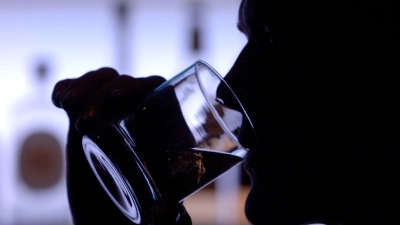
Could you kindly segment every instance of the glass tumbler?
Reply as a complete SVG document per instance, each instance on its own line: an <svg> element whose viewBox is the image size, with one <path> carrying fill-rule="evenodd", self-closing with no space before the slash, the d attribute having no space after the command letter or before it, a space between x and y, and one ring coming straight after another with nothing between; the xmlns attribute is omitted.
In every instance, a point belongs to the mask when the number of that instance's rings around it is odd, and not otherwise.
<svg viewBox="0 0 400 225"><path fill-rule="evenodd" d="M128 116L117 123L104 128L94 135L84 136L82 142L86 157L99 182L118 208L135 224L148 224L154 216L168 204L181 202L186 198L211 182L235 165L242 162L250 149L258 143L252 124L240 102L224 80L210 65L203 61L199 60L183 71L157 88L141 103L136 112Z"/></svg>

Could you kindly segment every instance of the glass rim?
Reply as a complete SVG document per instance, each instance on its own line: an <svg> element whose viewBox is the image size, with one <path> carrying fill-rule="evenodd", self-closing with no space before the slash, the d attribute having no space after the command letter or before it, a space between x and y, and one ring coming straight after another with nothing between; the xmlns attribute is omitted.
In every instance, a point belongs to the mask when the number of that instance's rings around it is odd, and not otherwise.
<svg viewBox="0 0 400 225"><path fill-rule="evenodd" d="M200 59L198 59L193 63L185 69L180 72L153 90L155 91L159 91L169 85L178 83L183 80L187 77L193 74L189 73L186 73L190 70L194 70L196 78L199 84L200 88L207 103L207 104L211 110L214 117L222 127L229 135L245 152L241 151L237 152L233 154L244 159L251 146L244 146L236 136L230 132L221 118L216 111L209 98L205 96L206 90L201 80L200 76L198 72L198 68L199 64L205 67L211 71L213 75L217 77L220 81L227 89L234 99L240 108L240 112L241 112L251 128L253 139L259 141L253 124L247 112L242 104L240 100L230 86L215 68L205 61ZM217 150L208 150L215 152L222 152ZM186 74L185 77L181 75ZM122 125L122 123L119 124ZM235 152L235 150L232 151Z"/></svg>
<svg viewBox="0 0 400 225"><path fill-rule="evenodd" d="M212 71L221 81L227 87L231 93L235 98L240 107L242 112L244 113L252 128L254 129L253 123L251 121L247 113L240 100L236 95L235 93L231 88L229 84L225 81L224 77L220 75L217 70L213 68L210 64L202 60L198 60L192 65L201 64L202 64Z"/></svg>

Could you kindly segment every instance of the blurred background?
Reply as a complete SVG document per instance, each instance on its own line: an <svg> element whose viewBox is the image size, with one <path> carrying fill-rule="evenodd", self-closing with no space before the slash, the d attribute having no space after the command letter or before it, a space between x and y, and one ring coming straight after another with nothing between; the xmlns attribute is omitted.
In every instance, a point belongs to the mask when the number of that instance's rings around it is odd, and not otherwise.
<svg viewBox="0 0 400 225"><path fill-rule="evenodd" d="M65 146L68 123L67 118L63 111L54 107L51 103L51 93L54 85L58 80L80 76L89 71L106 66L115 68L121 73L138 77L156 74L161 75L168 79L182 70L198 59L204 59L223 75L229 70L246 41L245 37L237 31L236 24L240 0L0 0L0 225L57 225L72 224L66 195L65 180ZM249 224L244 216L243 207L248 190L249 182L239 165L207 187L184 201L194 224Z"/></svg>

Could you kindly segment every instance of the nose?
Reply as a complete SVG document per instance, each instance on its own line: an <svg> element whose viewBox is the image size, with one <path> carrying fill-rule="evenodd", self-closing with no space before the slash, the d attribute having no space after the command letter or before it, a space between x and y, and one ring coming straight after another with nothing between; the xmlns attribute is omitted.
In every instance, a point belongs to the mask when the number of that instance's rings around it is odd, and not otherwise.
<svg viewBox="0 0 400 225"><path fill-rule="evenodd" d="M273 53L271 44L268 40L267 42L263 36L261 37L256 37L250 38L238 56L234 64L224 78L225 80L240 100L245 108L250 110L250 107L256 104L256 101L264 94L265 90L264 86L269 84L270 75L269 71L273 58Z"/></svg>
<svg viewBox="0 0 400 225"><path fill-rule="evenodd" d="M243 100L249 98L247 88L250 86L246 83L252 78L250 73L251 70L245 69L247 68L251 68L251 65L247 59L249 58L249 50L248 43L243 49L229 71L225 76L224 79L227 84L232 90L239 99ZM222 93L226 90L220 90L219 95L220 93L222 97Z"/></svg>
<svg viewBox="0 0 400 225"><path fill-rule="evenodd" d="M221 98L226 106L244 113L250 119L243 122L240 134L239 141L243 146L253 149L258 149L257 124L262 124L262 121L266 119L265 113L269 110L264 108L270 106L269 102L276 88L272 86L277 83L274 82L273 69L273 54L271 42L265 41L265 37L255 37L249 39L237 58L234 64L224 78L225 81L228 86L220 86L217 91L217 97ZM229 92L235 93L229 96Z"/></svg>
<svg viewBox="0 0 400 225"><path fill-rule="evenodd" d="M242 119L240 129L238 135L238 140L241 145L246 148L252 149L258 147L258 139L252 123L246 110L236 95L227 82L221 82L217 89L217 98L220 99L219 102L221 104L225 107L232 109L242 114ZM235 83L230 83L233 84Z"/></svg>
<svg viewBox="0 0 400 225"><path fill-rule="evenodd" d="M217 89L216 97L216 101L225 107L241 112L242 112L243 108L235 93L230 86L226 81L222 81L219 85Z"/></svg>

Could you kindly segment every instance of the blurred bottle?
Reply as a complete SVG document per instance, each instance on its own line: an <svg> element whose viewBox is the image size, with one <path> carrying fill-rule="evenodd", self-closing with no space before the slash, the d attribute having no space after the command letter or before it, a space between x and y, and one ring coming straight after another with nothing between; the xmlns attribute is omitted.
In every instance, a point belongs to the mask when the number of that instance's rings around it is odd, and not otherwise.
<svg viewBox="0 0 400 225"><path fill-rule="evenodd" d="M51 82L52 69L51 58L45 57L39 57L34 59L33 63L30 69L32 71L28 88L21 99L15 102L13 106L10 110L9 121L11 134L10 137L10 145L7 153L11 162L10 168L7 168L7 172L12 178L7 188L12 210L11 212L12 224L27 224L31 225L38 224L71 224L70 214L67 200L65 178L65 153L66 135L68 128L68 122L64 114L53 106L51 102L51 91L53 86ZM23 91L20 88L15 91Z"/></svg>

